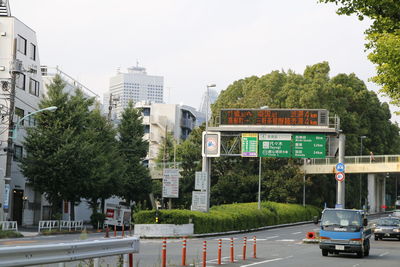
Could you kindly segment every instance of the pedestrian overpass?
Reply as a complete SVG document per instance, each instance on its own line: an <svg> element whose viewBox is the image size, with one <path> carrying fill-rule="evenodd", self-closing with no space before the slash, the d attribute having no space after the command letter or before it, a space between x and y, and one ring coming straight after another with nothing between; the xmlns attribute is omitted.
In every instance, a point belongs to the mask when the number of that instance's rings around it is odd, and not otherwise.
<svg viewBox="0 0 400 267"><path fill-rule="evenodd" d="M368 173L368 194L369 212L378 212L383 211L381 206L385 204L385 189L386 175L381 177L377 177L376 174L383 173L400 173L400 155L377 155L372 158L369 156L346 156L344 161L345 167L345 173ZM311 159L305 160L305 164L301 166L301 168L305 174L332 174L333 179L336 172L336 165L338 162L338 158L325 158L323 159Z"/></svg>

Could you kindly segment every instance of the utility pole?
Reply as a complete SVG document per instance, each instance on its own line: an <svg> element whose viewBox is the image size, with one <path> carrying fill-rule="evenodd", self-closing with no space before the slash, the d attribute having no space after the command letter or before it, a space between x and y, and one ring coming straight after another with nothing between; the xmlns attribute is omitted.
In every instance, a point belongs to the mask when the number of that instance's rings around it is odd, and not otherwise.
<svg viewBox="0 0 400 267"><path fill-rule="evenodd" d="M337 181L337 199L336 204L341 205L342 208L345 208L345 180L341 181ZM344 152L345 146L345 135L341 133L339 133L339 162L343 163L344 165L345 161L344 163L345 150Z"/></svg>
<svg viewBox="0 0 400 267"><path fill-rule="evenodd" d="M5 187L9 186L11 178L11 169L13 153L13 138L14 122L13 122L15 106L15 97L16 81L16 77L18 70L14 68L17 64L16 54L17 44L17 39L14 39L13 52L13 57L12 62L10 68L11 81L10 96L10 101L8 113L8 128L6 160L5 181ZM4 214L7 220L9 210L9 204L4 209ZM9 198L5 201L9 201Z"/></svg>

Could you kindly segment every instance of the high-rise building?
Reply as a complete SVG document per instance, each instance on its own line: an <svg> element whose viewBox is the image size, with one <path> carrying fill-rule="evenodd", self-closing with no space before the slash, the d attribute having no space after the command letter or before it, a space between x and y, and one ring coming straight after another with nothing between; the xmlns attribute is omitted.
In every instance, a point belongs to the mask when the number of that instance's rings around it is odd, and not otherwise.
<svg viewBox="0 0 400 267"><path fill-rule="evenodd" d="M37 40L35 31L16 18L11 15L8 1L0 0L0 80L1 84L0 95L0 149L2 156L0 160L0 220L11 220L16 221L20 224L32 224L40 218L40 205L35 205L43 196L33 190L32 186L27 183L26 179L21 172L18 163L26 152L22 143L25 132L24 128L34 126L35 122L32 118L18 121L23 117L38 110L38 105L42 93L41 88L42 80L41 75ZM12 138L17 122L19 127L17 138Z"/></svg>
<svg viewBox="0 0 400 267"><path fill-rule="evenodd" d="M163 103L164 80L162 76L148 75L145 68L141 67L137 65L129 68L127 73L118 72L115 76L111 77L110 82L109 92L104 95L104 100L103 105L105 109L105 113L110 113L111 119L118 119L124 108L126 108L131 99L134 103L141 101L146 101L154 103ZM112 108L111 113L109 110L110 106Z"/></svg>

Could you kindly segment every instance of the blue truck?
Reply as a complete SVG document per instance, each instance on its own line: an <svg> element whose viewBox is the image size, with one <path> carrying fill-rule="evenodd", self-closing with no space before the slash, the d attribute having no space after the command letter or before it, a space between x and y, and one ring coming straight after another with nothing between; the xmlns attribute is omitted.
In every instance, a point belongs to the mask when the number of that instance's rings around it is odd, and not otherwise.
<svg viewBox="0 0 400 267"><path fill-rule="evenodd" d="M320 225L320 241L319 246L322 251L322 256L328 256L329 253L333 254L346 253L356 253L359 258L369 255L370 247L370 238L372 235L372 231L368 226L368 222L364 211L360 210L326 208L322 213ZM317 218L314 222L318 223Z"/></svg>

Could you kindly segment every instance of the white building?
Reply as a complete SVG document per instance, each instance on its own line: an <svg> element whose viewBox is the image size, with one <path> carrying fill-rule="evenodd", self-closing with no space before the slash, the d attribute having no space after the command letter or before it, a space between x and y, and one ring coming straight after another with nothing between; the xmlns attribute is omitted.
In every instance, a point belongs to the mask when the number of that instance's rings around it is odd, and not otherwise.
<svg viewBox="0 0 400 267"><path fill-rule="evenodd" d="M42 93L41 88L42 81L41 77L38 47L35 31L16 18L11 16L8 1L0 0L0 80L1 84L0 109L1 115L0 148L1 153L0 162L0 202L2 207L0 209L0 220L14 220L21 224L31 224L39 219L41 208L40 203L41 195L34 192L31 186L26 183L26 178L22 175L18 166L18 162L22 157L25 152L22 143L24 135L24 127L34 126L34 120L25 120L20 123L17 137L12 143L14 153L8 153L11 157L7 157L5 150L12 135L12 131L9 132L10 120L16 123L18 119L35 111L38 109L38 103ZM11 159L7 165L7 158ZM15 83L13 83L13 75L15 78ZM11 104L14 103L14 109Z"/></svg>
<svg viewBox="0 0 400 267"><path fill-rule="evenodd" d="M40 67L42 76L43 84L43 94L47 94L47 86L52 83L55 76L59 75L66 85L64 89L64 93L68 93L70 95L74 95L77 88L79 88L83 93L86 98L94 97L98 102L99 98L99 95L98 95L90 89L69 75L61 70L57 67L54 67L42 66Z"/></svg>
<svg viewBox="0 0 400 267"><path fill-rule="evenodd" d="M105 113L109 113L110 99L111 95L111 104L112 108L111 115L111 119L118 119L124 108L126 108L131 99L134 103L141 101L148 101L156 103L163 103L164 80L162 76L148 75L146 69L138 66L129 68L127 73L123 73L119 71L116 75L110 78L110 85L109 92L104 95L104 100L103 104Z"/></svg>
<svg viewBox="0 0 400 267"><path fill-rule="evenodd" d="M175 104L171 104L151 103L143 100L142 102L136 103L135 107L141 109L143 116L143 123L145 126L145 134L144 139L149 140L149 152L146 160L150 167L150 168L154 167L155 163L160 147L162 144L166 135L166 132L173 133L174 139L178 141L181 140L185 140L189 135L195 126L196 122L196 117L194 113L194 108L188 106Z"/></svg>

